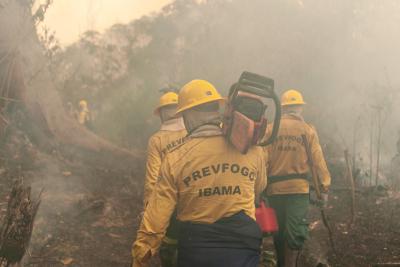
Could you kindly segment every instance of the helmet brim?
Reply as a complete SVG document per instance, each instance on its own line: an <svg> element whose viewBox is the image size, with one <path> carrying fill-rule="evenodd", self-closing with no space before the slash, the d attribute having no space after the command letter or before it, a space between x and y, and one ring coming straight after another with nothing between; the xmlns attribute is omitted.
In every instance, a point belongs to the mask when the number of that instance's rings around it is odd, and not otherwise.
<svg viewBox="0 0 400 267"><path fill-rule="evenodd" d="M182 113L184 111L200 105L208 103L218 102L220 106L224 105L224 104L226 101L226 99L222 97L215 99L210 101L209 99L205 99L204 101L198 101L190 105L188 105L179 109L176 111L176 115L178 115Z"/></svg>
<svg viewBox="0 0 400 267"><path fill-rule="evenodd" d="M302 106L308 104L305 102L299 102L295 103L282 103L281 106Z"/></svg>
<svg viewBox="0 0 400 267"><path fill-rule="evenodd" d="M160 109L168 106L176 106L179 104L175 103L172 103L168 104L159 106L153 111L153 115L159 116L160 114Z"/></svg>

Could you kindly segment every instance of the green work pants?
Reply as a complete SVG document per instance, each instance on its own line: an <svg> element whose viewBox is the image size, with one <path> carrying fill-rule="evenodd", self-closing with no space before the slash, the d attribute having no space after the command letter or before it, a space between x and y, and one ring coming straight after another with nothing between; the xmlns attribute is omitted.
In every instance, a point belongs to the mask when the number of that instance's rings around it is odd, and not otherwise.
<svg viewBox="0 0 400 267"><path fill-rule="evenodd" d="M276 213L279 227L279 231L274 236L274 243L278 259L278 266L283 266L285 243L293 250L301 250L305 241L308 237L308 222L307 218L309 203L309 194L291 194L289 195L278 195L268 196L268 202L270 207L274 208Z"/></svg>

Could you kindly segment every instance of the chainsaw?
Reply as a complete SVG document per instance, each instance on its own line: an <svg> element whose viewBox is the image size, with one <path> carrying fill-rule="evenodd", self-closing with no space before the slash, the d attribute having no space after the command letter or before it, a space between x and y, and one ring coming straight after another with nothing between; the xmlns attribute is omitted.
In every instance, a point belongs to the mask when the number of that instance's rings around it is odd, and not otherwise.
<svg viewBox="0 0 400 267"><path fill-rule="evenodd" d="M223 130L224 134L231 144L243 154L246 154L251 146L266 146L272 143L275 139L279 129L281 114L281 107L279 99L274 90L274 80L251 72L243 72L238 82L233 85L230 90L223 120ZM275 105L275 117L271 133L268 133L269 137L265 140L267 125L266 111L268 107L265 103L265 99L272 99Z"/></svg>

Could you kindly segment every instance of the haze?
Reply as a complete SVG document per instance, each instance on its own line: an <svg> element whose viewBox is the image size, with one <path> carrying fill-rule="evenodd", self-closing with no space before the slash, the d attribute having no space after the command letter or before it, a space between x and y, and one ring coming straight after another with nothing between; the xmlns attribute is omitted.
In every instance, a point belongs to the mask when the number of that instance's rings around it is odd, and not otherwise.
<svg viewBox="0 0 400 267"><path fill-rule="evenodd" d="M171 2L171 0L55 0L46 14L45 25L56 32L57 37L63 45L72 43L78 39L79 35L88 30L93 30L102 31L107 28L116 23L126 23L134 19L159 10L165 5Z"/></svg>

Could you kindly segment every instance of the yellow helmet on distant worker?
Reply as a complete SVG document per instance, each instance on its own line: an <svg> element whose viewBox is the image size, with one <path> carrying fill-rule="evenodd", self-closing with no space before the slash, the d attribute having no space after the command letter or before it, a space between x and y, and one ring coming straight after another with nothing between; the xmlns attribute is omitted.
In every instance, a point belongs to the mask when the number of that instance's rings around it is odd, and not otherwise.
<svg viewBox="0 0 400 267"><path fill-rule="evenodd" d="M88 104L87 105L87 101L82 99L81 101L80 99L79 106L82 108L86 108Z"/></svg>
<svg viewBox="0 0 400 267"><path fill-rule="evenodd" d="M284 92L281 98L281 104L282 106L297 105L302 105L306 104L304 101L302 94L299 91L295 90L289 90L285 92Z"/></svg>
<svg viewBox="0 0 400 267"><path fill-rule="evenodd" d="M174 92L167 92L161 96L159 100L159 104L155 110L154 109L154 114L157 115L158 115L161 108L167 106L174 105L178 105L178 94Z"/></svg>
<svg viewBox="0 0 400 267"><path fill-rule="evenodd" d="M192 81L183 86L179 93L179 100L177 113L180 113L191 108L207 103L218 101L223 102L224 100L217 90L212 84L205 80L192 80Z"/></svg>

